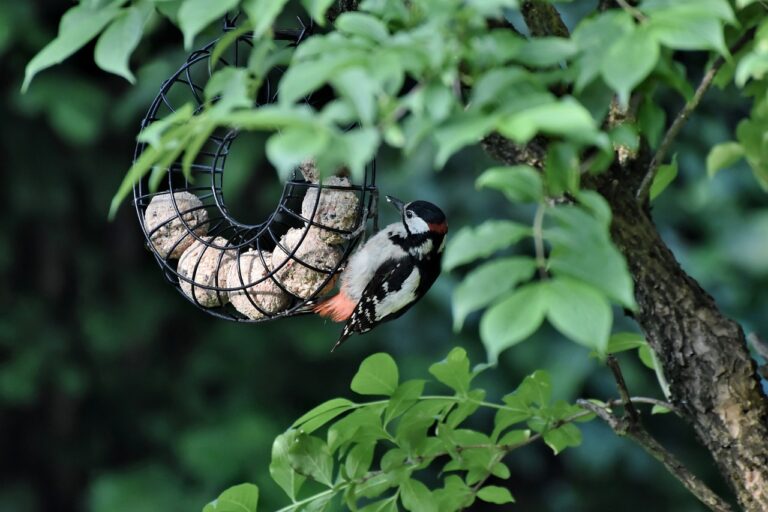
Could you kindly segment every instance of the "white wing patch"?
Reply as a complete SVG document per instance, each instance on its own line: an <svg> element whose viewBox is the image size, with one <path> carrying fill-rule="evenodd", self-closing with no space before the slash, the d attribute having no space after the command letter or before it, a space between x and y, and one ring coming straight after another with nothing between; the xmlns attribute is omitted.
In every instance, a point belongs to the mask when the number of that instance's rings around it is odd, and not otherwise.
<svg viewBox="0 0 768 512"><path fill-rule="evenodd" d="M401 288L393 293L388 295L381 300L375 303L375 315L377 321L391 314L396 312L415 301L416 297L416 291L420 282L420 272L414 267L410 274L405 280Z"/></svg>

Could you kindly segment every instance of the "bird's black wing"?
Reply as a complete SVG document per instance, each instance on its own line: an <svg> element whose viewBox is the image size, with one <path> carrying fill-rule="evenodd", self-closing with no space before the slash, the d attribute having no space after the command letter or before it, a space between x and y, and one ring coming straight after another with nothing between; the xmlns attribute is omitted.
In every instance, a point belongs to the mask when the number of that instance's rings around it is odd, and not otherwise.
<svg viewBox="0 0 768 512"><path fill-rule="evenodd" d="M364 290L359 302L343 329L340 337L333 349L335 349L354 333L365 333L381 322L396 318L403 314L415 302L419 279L419 274L410 258L402 258L385 263L374 275Z"/></svg>

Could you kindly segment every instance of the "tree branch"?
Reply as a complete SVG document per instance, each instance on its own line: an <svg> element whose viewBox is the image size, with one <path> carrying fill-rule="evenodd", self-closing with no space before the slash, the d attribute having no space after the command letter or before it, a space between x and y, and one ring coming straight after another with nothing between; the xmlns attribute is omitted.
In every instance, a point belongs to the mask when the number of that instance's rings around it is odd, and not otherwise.
<svg viewBox="0 0 768 512"><path fill-rule="evenodd" d="M627 419L620 419L613 414L609 406L602 406L587 400L577 400L577 404L581 407L592 412L608 424L617 435L627 437L639 445L644 451L663 464L668 471L693 495L712 510L716 512L732 512L731 506L711 490L708 486L692 473L673 455L659 443L638 423L634 423Z"/></svg>
<svg viewBox="0 0 768 512"><path fill-rule="evenodd" d="M510 164L526 164L539 170L543 170L546 156L546 139L539 136L536 137L526 145L519 145L504 137L498 133L495 132L485 137L481 142L481 145L488 154L498 160Z"/></svg>
<svg viewBox="0 0 768 512"><path fill-rule="evenodd" d="M721 55L714 62L704 75L692 98L683 107L664 136L658 150L654 156L642 181L636 196L639 203L643 204L648 200L650 189L659 167L667 156L675 139L711 85L717 73L726 61ZM737 53L754 35L756 29L753 27L741 36L730 49L730 53Z"/></svg>
<svg viewBox="0 0 768 512"><path fill-rule="evenodd" d="M342 14L349 11L356 11L358 8L359 0L338 0L335 5L329 8L326 15L327 20L332 23Z"/></svg>
<svg viewBox="0 0 768 512"><path fill-rule="evenodd" d="M569 31L556 8L550 4L539 0L528 0L523 3L521 10L524 19L533 37L556 36L565 38L569 37Z"/></svg>

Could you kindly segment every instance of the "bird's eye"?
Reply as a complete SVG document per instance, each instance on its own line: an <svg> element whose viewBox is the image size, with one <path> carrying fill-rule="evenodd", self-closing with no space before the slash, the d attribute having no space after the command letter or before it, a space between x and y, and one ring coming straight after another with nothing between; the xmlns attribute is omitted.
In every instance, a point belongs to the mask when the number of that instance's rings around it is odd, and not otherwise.
<svg viewBox="0 0 768 512"><path fill-rule="evenodd" d="M406 211L406 217L409 218L413 218L414 215L412 211Z"/></svg>

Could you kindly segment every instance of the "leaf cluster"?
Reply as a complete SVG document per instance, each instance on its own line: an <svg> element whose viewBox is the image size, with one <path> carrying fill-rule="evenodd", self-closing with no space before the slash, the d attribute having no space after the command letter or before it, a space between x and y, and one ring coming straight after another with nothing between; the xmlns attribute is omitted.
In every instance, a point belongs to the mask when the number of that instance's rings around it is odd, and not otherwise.
<svg viewBox="0 0 768 512"><path fill-rule="evenodd" d="M465 510L477 500L498 504L513 502L514 498L506 487L485 484L489 478L508 479L511 472L503 460L513 451L541 438L556 454L581 443L581 434L574 422L592 419L591 413L562 401L553 401L550 377L545 371L538 371L525 378L518 388L497 403L485 401L485 391L472 385L479 369L472 371L465 350L456 347L445 359L428 368L434 380L453 394L425 395L424 387L433 383L423 380L400 381L397 365L389 355L382 353L372 355L363 361L350 386L356 394L380 398L366 402L354 402L344 398L334 398L317 406L295 421L291 428L275 439L269 473L292 501L280 511L323 511L336 499L341 499L350 510L363 512L407 510L417 512ZM466 426L483 408L494 413L494 427L489 435ZM233 498L231 488L206 508L204 512L222 511ZM248 510L256 510L255 502Z"/></svg>

